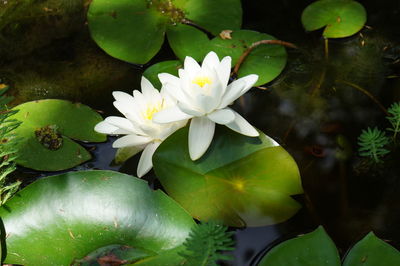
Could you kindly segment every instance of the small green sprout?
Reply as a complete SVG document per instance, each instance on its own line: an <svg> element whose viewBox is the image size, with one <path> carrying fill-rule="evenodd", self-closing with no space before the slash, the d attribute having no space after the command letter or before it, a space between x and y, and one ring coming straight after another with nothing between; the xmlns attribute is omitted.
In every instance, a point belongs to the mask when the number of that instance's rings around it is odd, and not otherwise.
<svg viewBox="0 0 400 266"><path fill-rule="evenodd" d="M228 232L227 227L213 221L209 221L211 222L199 224L193 228L183 245L187 248L179 255L186 259L184 265L209 266L216 266L218 260L232 260L231 256L221 254L221 252L234 250L234 241L232 238L233 232Z"/></svg>
<svg viewBox="0 0 400 266"><path fill-rule="evenodd" d="M389 121L391 125L391 128L387 128L388 131L392 131L393 133L393 139L396 139L397 134L400 132L400 104L399 102L395 102L389 107L388 112L391 115L386 117Z"/></svg>
<svg viewBox="0 0 400 266"><path fill-rule="evenodd" d="M383 162L380 158L391 152L383 147L389 143L389 139L384 132L380 130L376 127L372 129L368 127L367 130L362 130L362 134L358 137L359 151L360 156L369 157L376 163Z"/></svg>

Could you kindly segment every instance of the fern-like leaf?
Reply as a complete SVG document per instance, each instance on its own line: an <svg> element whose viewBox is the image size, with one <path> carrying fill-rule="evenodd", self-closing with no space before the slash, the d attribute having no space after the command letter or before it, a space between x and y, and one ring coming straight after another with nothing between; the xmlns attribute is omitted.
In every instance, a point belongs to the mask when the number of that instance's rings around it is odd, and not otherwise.
<svg viewBox="0 0 400 266"><path fill-rule="evenodd" d="M11 101L12 97L6 97L4 94L7 88L2 88L0 91L0 206L4 204L17 190L19 188L20 182L15 182L11 184L7 181L7 176L15 170L16 166L14 161L16 157L16 143L17 139L13 132L14 129L19 126L20 122L10 118L10 117L18 111L8 109L7 104Z"/></svg>
<svg viewBox="0 0 400 266"><path fill-rule="evenodd" d="M389 131L392 131L393 133L393 138L395 139L397 135L400 131L400 103L396 102L389 107L388 112L391 115L386 117L390 123L392 127L386 129Z"/></svg>
<svg viewBox="0 0 400 266"><path fill-rule="evenodd" d="M233 258L227 255L221 254L221 252L234 250L233 246L235 243L232 237L234 232L227 232L228 228L214 221L209 221L211 222L198 224L193 228L188 237L183 244L186 248L180 255L186 259L185 265L206 266L216 266L218 260L230 260Z"/></svg>
<svg viewBox="0 0 400 266"><path fill-rule="evenodd" d="M362 130L362 134L358 137L359 151L360 156L369 157L376 163L382 162L381 158L385 155L391 152L384 147L389 143L389 139L384 132L380 130L376 127L372 129L368 127L367 130Z"/></svg>

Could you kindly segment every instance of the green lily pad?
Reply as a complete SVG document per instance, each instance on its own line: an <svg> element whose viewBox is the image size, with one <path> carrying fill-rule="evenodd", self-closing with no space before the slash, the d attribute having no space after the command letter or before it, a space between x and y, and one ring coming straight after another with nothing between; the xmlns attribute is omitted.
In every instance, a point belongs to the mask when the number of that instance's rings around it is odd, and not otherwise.
<svg viewBox="0 0 400 266"><path fill-rule="evenodd" d="M367 18L365 9L360 3L350 0L320 0L311 4L303 11L301 19L304 27L308 31L313 31L325 27L323 34L324 38L339 38L351 36L361 30L365 23Z"/></svg>
<svg viewBox="0 0 400 266"><path fill-rule="evenodd" d="M77 260L103 247L108 247L112 245L124 245L136 248L137 264L144 265L178 265L183 259L176 253L183 249L182 244L195 223L187 213L175 202L161 191L154 191L150 189L145 181L123 174L111 171L79 171L40 179L23 189L4 206L0 208L0 212L7 235L7 252L6 263L21 264L26 266L35 265L69 265ZM164 262L159 264L153 262Z"/></svg>
<svg viewBox="0 0 400 266"><path fill-rule="evenodd" d="M189 156L188 149L188 128L186 127L177 131L162 143L153 156L153 163L156 174L168 194L184 207L192 216L202 221L213 220L223 221L227 225L239 227L244 226L257 226L275 224L286 220L295 214L301 206L290 196L303 193L300 177L296 163L288 153L272 139L262 133L260 138L247 137L234 132L224 127L218 127L211 145L205 155L197 161L192 161Z"/></svg>
<svg viewBox="0 0 400 266"><path fill-rule="evenodd" d="M284 242L275 247L265 255L258 265L261 266L287 266L291 265L296 266L341 266L339 255L334 243L333 242L326 233L324 229L320 226L315 231Z"/></svg>
<svg viewBox="0 0 400 266"><path fill-rule="evenodd" d="M374 266L379 265L392 266L396 266L400 265L400 252L390 245L386 243L378 238L371 232L366 236L353 247L347 255L343 265L346 266Z"/></svg>
<svg viewBox="0 0 400 266"><path fill-rule="evenodd" d="M240 68L238 73L238 77L242 77L251 74L257 74L259 78L255 85L256 86L264 84L276 78L283 70L286 64L287 58L286 50L282 45L262 44L252 50L250 54L246 58ZM235 65L242 54L254 43L263 40L276 40L276 38L270 35L248 30L238 30L231 33L231 39L223 39L219 37L214 38L211 42L211 49L217 53L221 57L228 56L232 56L232 65Z"/></svg>
<svg viewBox="0 0 400 266"><path fill-rule="evenodd" d="M94 126L103 119L97 112L84 105L63 100L58 100L50 99L28 102L17 106L13 109L19 110L12 118L23 123L13 132L21 139L17 144L18 154L16 161L19 165L37 170L46 171L55 171L67 169L80 164L90 159L92 155L82 147L71 139L92 142L101 142L106 140L106 135L98 133L94 131Z"/></svg>
<svg viewBox="0 0 400 266"><path fill-rule="evenodd" d="M182 63L180 61L176 60L172 60L168 61L165 61L157 63L151 66L144 71L143 76L147 78L155 87L156 88L161 89L161 82L159 81L158 74L161 73L169 73L176 76L178 75L178 69L182 67Z"/></svg>
<svg viewBox="0 0 400 266"><path fill-rule="evenodd" d="M118 1L100 0L92 0L88 13L89 28L93 38L100 47L112 56L128 62L142 64L146 63L158 52L162 45L167 28L173 29L175 24L179 24L184 20L188 20L195 24L200 26L213 33L216 34L225 29L240 29L242 12L240 2L240 0L180 0L176 1L166 0L139 1L123 0Z"/></svg>
<svg viewBox="0 0 400 266"><path fill-rule="evenodd" d="M237 63L241 55L254 43L263 40L276 40L276 38L270 35L248 30L241 30L233 31L230 35L232 39L224 39L218 36L211 40L201 31L185 25L179 25L180 32L187 32L187 34L177 34L173 30L168 35L168 39L176 55L183 61L186 56L190 56L200 62L210 50L216 52L221 59L226 56L232 57L232 67ZM277 77L283 70L287 61L287 55L286 50L283 46L275 44L261 44L252 50L246 58L239 69L238 78L251 74L258 74L259 78L255 86L261 85L271 81Z"/></svg>
<svg viewBox="0 0 400 266"><path fill-rule="evenodd" d="M197 61L202 61L205 56L211 49L210 45L210 41L207 35L203 32L193 27L186 25L177 25L168 29L168 33L167 35L169 44L177 57L183 61L186 56L190 56Z"/></svg>

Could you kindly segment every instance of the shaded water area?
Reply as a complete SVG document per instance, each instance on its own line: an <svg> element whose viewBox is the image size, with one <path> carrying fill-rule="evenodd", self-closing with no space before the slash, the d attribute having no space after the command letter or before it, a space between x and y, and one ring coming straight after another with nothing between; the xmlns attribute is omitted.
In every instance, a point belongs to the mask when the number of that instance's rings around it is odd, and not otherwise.
<svg viewBox="0 0 400 266"><path fill-rule="evenodd" d="M400 249L400 177L399 152L393 152L381 165L372 165L357 155L357 138L363 128L377 126L383 129L389 127L385 112L377 102L387 109L393 102L400 100L400 4L399 0L371 1L361 1L367 11L368 16L367 27L352 37L329 41L329 53L327 58L321 32L305 33L300 20L302 10L313 1L296 1L286 0L263 3L253 0L243 1L244 19L242 28L256 30L270 34L282 40L294 43L300 48L288 50L289 55L287 67L281 75L262 89L253 89L234 105L254 125L279 142L295 159L299 166L305 194L295 198L305 207L287 222L272 226L236 230L237 246L234 265L249 265L256 262L259 255L266 249L281 241L309 231L321 223L337 245L342 255L356 242L371 230L394 246ZM99 49L89 36L85 22L85 11L67 1L60 1L60 12L51 12L47 18L29 17L22 19L15 25L1 25L1 37L4 44L0 49L0 79L11 86L11 91L16 97L14 104L41 98L59 98L82 102L109 115L117 115L112 105L111 91L118 90L129 92L138 87L140 77L144 69L152 63L175 57L166 43L161 52L146 66L131 65L112 58ZM106 143L86 146L92 151L94 159L76 169L111 169L134 175L139 157L135 156L121 166L111 165L115 151L111 148L112 138ZM50 174L21 169L16 177L27 176L28 183L39 177ZM148 178L153 187L161 188L151 172ZM0 0L0 6L7 2Z"/></svg>

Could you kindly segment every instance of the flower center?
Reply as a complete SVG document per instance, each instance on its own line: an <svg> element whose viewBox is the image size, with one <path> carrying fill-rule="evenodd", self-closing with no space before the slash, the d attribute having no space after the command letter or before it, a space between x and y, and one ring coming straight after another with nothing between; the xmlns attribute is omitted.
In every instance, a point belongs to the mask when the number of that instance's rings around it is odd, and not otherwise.
<svg viewBox="0 0 400 266"><path fill-rule="evenodd" d="M163 101L155 104L151 104L147 105L147 109L142 113L144 118L147 120L152 120L155 113L156 113L163 109Z"/></svg>
<svg viewBox="0 0 400 266"><path fill-rule="evenodd" d="M192 80L192 83L196 84L200 86L202 88L207 84L211 84L212 82L210 78L209 77L199 76L201 77L197 77Z"/></svg>

